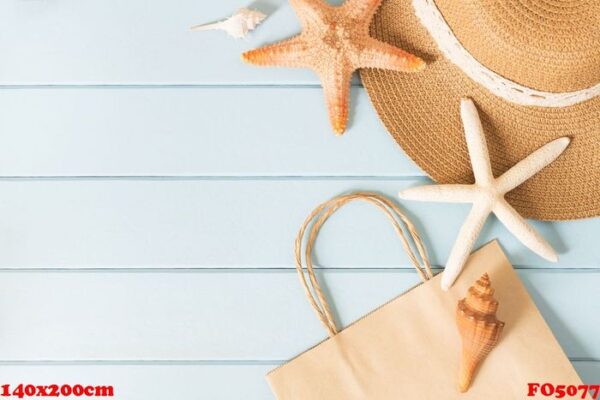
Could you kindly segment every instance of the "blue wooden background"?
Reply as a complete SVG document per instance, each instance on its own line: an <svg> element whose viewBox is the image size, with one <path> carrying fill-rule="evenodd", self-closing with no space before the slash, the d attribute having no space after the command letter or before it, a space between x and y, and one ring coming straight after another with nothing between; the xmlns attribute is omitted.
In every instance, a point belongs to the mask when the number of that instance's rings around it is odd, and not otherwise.
<svg viewBox="0 0 600 400"><path fill-rule="evenodd" d="M122 399L272 399L263 374L326 336L305 300L292 265L293 237L306 214L318 203L342 192L358 189L378 191L393 196L402 188L427 182L427 178L399 149L378 120L358 79L353 86L351 127L344 137L336 139L330 130L318 81L309 71L253 68L240 62L240 52L296 33L298 25L291 8L282 0L244 1L50 0L3 0L0 4L0 378L4 382L113 384ZM525 249L492 218L486 226L480 244L497 236L554 332L586 383L600 382L600 220L534 224L561 253L559 264L548 264ZM342 322L346 324L417 282L387 220L367 206L351 205L325 226L316 249L323 276ZM402 203L419 225L435 264L442 266L467 211L468 206ZM236 41L219 32L189 33L188 26L225 17L240 7L250 5L271 15L248 40Z"/></svg>

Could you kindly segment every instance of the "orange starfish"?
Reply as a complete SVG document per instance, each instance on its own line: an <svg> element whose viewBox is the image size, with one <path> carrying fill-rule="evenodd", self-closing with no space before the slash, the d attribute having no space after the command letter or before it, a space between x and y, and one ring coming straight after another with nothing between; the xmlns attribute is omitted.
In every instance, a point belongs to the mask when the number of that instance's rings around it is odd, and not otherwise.
<svg viewBox="0 0 600 400"><path fill-rule="evenodd" d="M351 78L354 71L360 68L378 68L406 72L422 70L425 66L424 60L400 49L370 37L369 32L369 25L382 0L347 0L342 6L332 6L321 0L289 0L300 20L303 29L299 35L278 43L244 53L241 58L248 63L261 66L277 66L310 68L319 76L325 95L331 123L335 134L340 135L345 131L348 118L349 99Z"/></svg>

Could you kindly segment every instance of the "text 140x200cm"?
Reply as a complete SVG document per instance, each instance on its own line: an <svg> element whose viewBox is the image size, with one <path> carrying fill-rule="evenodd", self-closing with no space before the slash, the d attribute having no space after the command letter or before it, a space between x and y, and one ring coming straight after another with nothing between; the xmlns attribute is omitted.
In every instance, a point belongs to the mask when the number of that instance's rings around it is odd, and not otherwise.
<svg viewBox="0 0 600 400"><path fill-rule="evenodd" d="M34 397L75 397L114 397L114 390L113 386L100 386L76 384L72 385L68 384L58 385L59 384L43 385L25 384L21 383L16 385L6 384L0 385L0 397L12 397L20 399Z"/></svg>

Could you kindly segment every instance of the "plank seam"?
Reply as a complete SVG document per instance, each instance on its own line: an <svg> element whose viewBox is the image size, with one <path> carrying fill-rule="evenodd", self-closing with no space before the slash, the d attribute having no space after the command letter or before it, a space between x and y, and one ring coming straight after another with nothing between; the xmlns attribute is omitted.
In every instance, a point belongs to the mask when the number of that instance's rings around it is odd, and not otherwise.
<svg viewBox="0 0 600 400"><path fill-rule="evenodd" d="M145 89L149 90L158 89L218 89L222 90L231 89L309 89L313 90L322 89L320 83L238 83L234 84L220 83L204 83L198 84L182 83L160 84L143 83L137 84L122 84L118 83L106 84L0 84L0 90L25 90L48 89L62 89L66 90L89 89L115 89L119 90L136 89ZM350 85L354 88L364 89L363 85L355 82Z"/></svg>
<svg viewBox="0 0 600 400"><path fill-rule="evenodd" d="M135 273L143 274L156 273L184 273L209 274L268 273L281 273L296 274L296 268L290 265L289 267L249 267L245 268L233 267L186 268L178 267L169 268L161 267L156 268L148 267L128 267L122 268L116 267L96 268L69 268L63 267L51 268L20 268L16 267L10 268L4 267L0 268L0 274L5 273L88 273L92 274L99 273L126 273L130 274ZM328 273L403 273L411 274L415 273L414 267L408 265L400 267L321 267L315 266L316 270ZM600 267L558 267L556 268L550 267L514 266L515 270L540 273L577 273L581 274L600 273ZM444 270L438 267L433 267L435 274Z"/></svg>
<svg viewBox="0 0 600 400"><path fill-rule="evenodd" d="M34 175L0 175L0 182L3 181L324 181L328 180L349 181L359 180L382 181L429 181L428 177L424 175L324 175L213 175Z"/></svg>
<svg viewBox="0 0 600 400"><path fill-rule="evenodd" d="M38 361L26 360L15 360L13 361L0 361L0 366L121 366L119 365L130 366L257 366L280 365L289 360L42 360ZM600 363L600 359L588 358L579 358L568 358L572 362L579 362Z"/></svg>

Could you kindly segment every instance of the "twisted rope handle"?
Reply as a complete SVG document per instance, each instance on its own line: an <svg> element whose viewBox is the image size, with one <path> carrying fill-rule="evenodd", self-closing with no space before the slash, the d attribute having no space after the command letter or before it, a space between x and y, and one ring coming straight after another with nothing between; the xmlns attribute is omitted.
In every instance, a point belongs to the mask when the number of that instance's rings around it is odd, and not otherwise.
<svg viewBox="0 0 600 400"><path fill-rule="evenodd" d="M296 269L308 299L320 320L327 330L330 337L335 336L339 331L336 325L329 305L317 280L312 260L312 250L317 236L321 228L328 218L340 208L349 203L356 200L365 201L374 205L384 212L393 225L396 232L400 238L404 248L422 281L425 282L434 276L422 241L414 225L402 212L397 205L387 198L378 194L369 192L357 192L339 196L325 202L314 209L305 220L299 231L295 241L295 257ZM307 281L304 271L302 256L302 246L305 233L312 221L313 223L308 235L304 257L306 264L306 272L310 281ZM400 223L403 223L419 255L421 262L419 262Z"/></svg>

